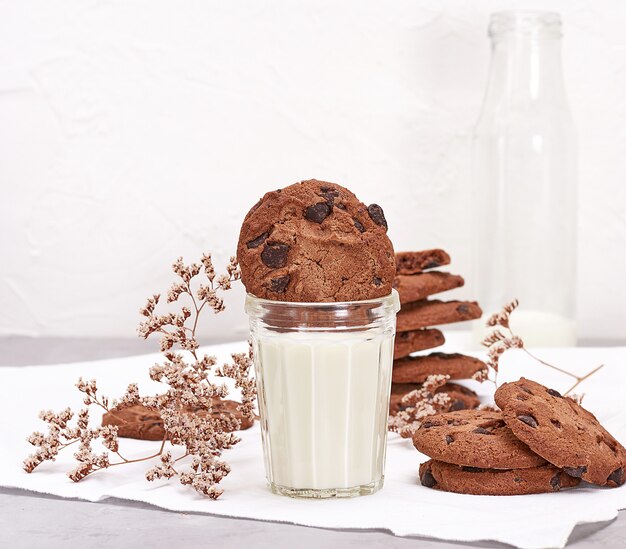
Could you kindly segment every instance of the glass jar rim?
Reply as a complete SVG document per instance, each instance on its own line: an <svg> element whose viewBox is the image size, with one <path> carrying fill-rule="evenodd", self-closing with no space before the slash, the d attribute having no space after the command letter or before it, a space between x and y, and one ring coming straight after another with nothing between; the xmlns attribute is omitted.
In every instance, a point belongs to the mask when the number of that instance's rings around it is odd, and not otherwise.
<svg viewBox="0 0 626 549"><path fill-rule="evenodd" d="M267 327L278 328L282 331L315 331L328 329L345 330L365 329L369 327L384 325L391 320L395 321L395 315L400 309L400 302L398 292L393 288L391 293L380 298L357 301L331 302L299 302L277 301L260 298L248 293L245 302L245 310L253 324L259 322Z"/></svg>
<svg viewBox="0 0 626 549"><path fill-rule="evenodd" d="M255 303L273 305L281 305L295 307L318 308L339 308L347 306L374 304L379 304L384 305L388 304L393 305L395 301L399 299L397 290L393 289L391 293L383 297L364 300L352 301L339 301L317 302L304 302L271 300L264 298L260 298L250 293L246 293L246 303L249 301Z"/></svg>

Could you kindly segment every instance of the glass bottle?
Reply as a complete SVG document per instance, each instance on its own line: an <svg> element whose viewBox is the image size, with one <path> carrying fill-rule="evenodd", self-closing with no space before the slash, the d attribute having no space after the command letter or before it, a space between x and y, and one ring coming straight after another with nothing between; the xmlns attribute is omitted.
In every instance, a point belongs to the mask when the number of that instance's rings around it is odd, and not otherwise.
<svg viewBox="0 0 626 549"><path fill-rule="evenodd" d="M575 129L566 98L561 66L561 20L558 12L511 12L492 13L489 29L492 46L492 60L485 98L473 137L474 257L474 280L477 285L477 296L487 316L514 298L519 299L520 307L511 317L512 327L529 346L566 346L575 344L576 237L577 221L577 162Z"/></svg>

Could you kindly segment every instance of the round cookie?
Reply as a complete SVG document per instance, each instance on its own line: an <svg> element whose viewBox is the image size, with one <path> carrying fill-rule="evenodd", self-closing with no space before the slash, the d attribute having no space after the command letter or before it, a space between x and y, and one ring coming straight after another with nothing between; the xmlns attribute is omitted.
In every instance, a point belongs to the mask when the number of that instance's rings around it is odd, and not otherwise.
<svg viewBox="0 0 626 549"><path fill-rule="evenodd" d="M367 300L386 296L391 293L395 272L395 259L393 247L386 233L387 225L382 209L376 203L366 207L352 192L336 184L310 179L267 194L246 214L240 233L237 252L243 282L248 292L257 297L280 301L305 302L330 302Z"/></svg>
<svg viewBox="0 0 626 549"><path fill-rule="evenodd" d="M447 383L440 388L437 392L445 392L450 396L449 411L468 410L478 408L480 405L480 400L474 391L462 385L454 383Z"/></svg>
<svg viewBox="0 0 626 549"><path fill-rule="evenodd" d="M484 410L461 410L427 417L413 436L413 443L417 450L434 459L457 465L493 469L519 469L536 467L547 463L544 459L530 450L527 446L517 439L506 425L500 412Z"/></svg>
<svg viewBox="0 0 626 549"><path fill-rule="evenodd" d="M452 379L471 379L487 370L486 363L476 358L458 353L433 352L426 355L410 356L395 360L393 364L392 379L394 383L422 383L431 375L448 375Z"/></svg>
<svg viewBox="0 0 626 549"><path fill-rule="evenodd" d="M420 465L419 472L421 484L425 487L464 494L483 495L519 495L551 492L555 492L561 489L576 486L581 480L569 476L559 469L549 464L537 467L521 469L501 470L462 467L434 460L430 460Z"/></svg>
<svg viewBox="0 0 626 549"><path fill-rule="evenodd" d="M118 426L118 437L155 441L164 439L165 431L160 414L155 410L139 404L112 409L103 415L102 426L111 425ZM239 404L235 401L224 399L215 399L211 414L213 418L218 418L223 414L227 419L234 418L238 419L240 423L240 430L248 429L253 425L253 421L242 415L238 408ZM188 413L206 417L208 414L207 410L187 408Z"/></svg>
<svg viewBox="0 0 626 549"><path fill-rule="evenodd" d="M503 384L495 393L495 401L503 411L504 419L516 437L525 443L535 452L570 475L598 485L619 486L626 482L626 449L600 425L595 416L567 397L562 397L558 392L528 379L522 378L515 382Z"/></svg>
<svg viewBox="0 0 626 549"><path fill-rule="evenodd" d="M461 385L454 383L447 383L437 389L436 393L446 392L450 398L450 402L441 408L438 412L447 412L466 409L476 409L480 404L480 400L475 392ZM401 401L406 394L421 387L421 384L413 383L392 383L390 402L390 414L394 415L405 408Z"/></svg>

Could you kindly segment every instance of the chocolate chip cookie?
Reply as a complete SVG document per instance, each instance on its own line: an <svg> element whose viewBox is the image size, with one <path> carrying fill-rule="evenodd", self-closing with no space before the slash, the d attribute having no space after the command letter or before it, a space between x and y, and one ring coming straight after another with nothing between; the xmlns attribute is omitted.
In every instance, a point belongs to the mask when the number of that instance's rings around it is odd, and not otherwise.
<svg viewBox="0 0 626 549"><path fill-rule="evenodd" d="M436 271L412 275L396 275L393 286L398 291L401 304L413 302L421 300L431 295L446 291L463 286L464 282L463 277L449 273Z"/></svg>
<svg viewBox="0 0 626 549"><path fill-rule="evenodd" d="M394 359L402 358L414 352L432 348L443 345L445 341L444 335L439 329L420 329L411 331L397 333L394 342Z"/></svg>
<svg viewBox="0 0 626 549"><path fill-rule="evenodd" d="M459 301L423 300L403 305L400 312L397 316L397 332L413 330L426 327L477 319L482 315L482 311L477 302Z"/></svg>
<svg viewBox="0 0 626 549"><path fill-rule="evenodd" d="M461 385L454 383L447 383L437 388L436 393L446 393L449 397L449 402L437 408L437 412L446 412L469 409L475 409L480 405L480 401L476 393L470 389ZM390 402L390 414L393 415L406 408L401 402L405 395L414 390L421 388L422 385L417 383L392 383Z"/></svg>
<svg viewBox="0 0 626 549"><path fill-rule="evenodd" d="M310 179L267 194L247 213L242 225L237 251L243 282L248 292L258 297L280 301L315 302L359 301L390 295L395 274L395 258L392 244L387 235L387 223L382 208L374 203L366 207L352 192L337 184Z"/></svg>
<svg viewBox="0 0 626 549"><path fill-rule="evenodd" d="M495 401L503 411L504 419L516 437L525 443L535 452L573 477L580 478L597 485L620 486L626 481L626 449L602 427L594 415L569 398L561 396L559 392L527 379L522 378L516 382L503 384L495 393Z"/></svg>
<svg viewBox="0 0 626 549"><path fill-rule="evenodd" d="M398 252L396 256L397 274L402 275L411 275L419 273L425 270L430 269L449 264L450 262L450 257L448 253L441 249L432 249L428 250L407 252Z"/></svg>
<svg viewBox="0 0 626 549"><path fill-rule="evenodd" d="M450 401L445 411L448 412L463 410L469 410L477 408L480 406L480 400L476 392L462 385L455 383L446 383L435 392L440 393L445 392L450 397Z"/></svg>
<svg viewBox="0 0 626 549"><path fill-rule="evenodd" d="M394 383L423 383L429 375L449 375L451 379L469 379L486 371L487 367L485 363L476 358L457 353L448 353L434 352L427 355L419 356L411 356L395 360L393 364L392 379Z"/></svg>
<svg viewBox="0 0 626 549"><path fill-rule="evenodd" d="M505 423L501 412L482 410L461 410L454 412L439 414L426 418L413 437L413 443L417 450L434 459L457 465L493 469L521 469L543 465L547 462L531 450L515 436Z"/></svg>
<svg viewBox="0 0 626 549"><path fill-rule="evenodd" d="M503 470L498 470L459 466L434 460L430 460L420 465L419 474L421 484L425 487L464 494L485 495L517 495L552 492L575 486L579 483L579 479L571 477L552 465L544 465L531 468Z"/></svg>
<svg viewBox="0 0 626 549"><path fill-rule="evenodd" d="M156 410L139 405L114 408L103 415L102 425L118 425L118 436L125 438L130 438L144 440L163 440L165 433L162 419ZM226 430L231 430L231 417L240 420L240 430L248 429L253 425L253 421L243 416L238 409L238 403L230 400L216 399L213 405L212 416L218 418L223 415L227 418L224 426ZM186 411L191 414L196 414L205 418L209 413L205 410L195 410L190 408Z"/></svg>

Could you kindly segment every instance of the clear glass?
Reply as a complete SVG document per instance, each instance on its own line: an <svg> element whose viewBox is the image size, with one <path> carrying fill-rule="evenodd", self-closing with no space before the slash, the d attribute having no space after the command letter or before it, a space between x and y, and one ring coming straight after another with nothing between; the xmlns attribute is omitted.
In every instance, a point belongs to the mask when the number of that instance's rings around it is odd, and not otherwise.
<svg viewBox="0 0 626 549"><path fill-rule="evenodd" d="M300 303L269 301L247 295L245 308L249 316L258 389L258 397L267 481L273 493L307 498L350 497L375 493L383 484L396 313L400 307L397 291L388 296L368 301L329 303Z"/></svg>
<svg viewBox="0 0 626 549"><path fill-rule="evenodd" d="M489 30L492 43L492 61L483 107L473 135L474 239L474 277L478 298L486 313L491 314L513 298L518 298L522 306L512 317L512 326L530 346L563 346L575 344L577 166L576 135L565 92L561 66L561 19L556 12L501 12L492 15Z"/></svg>

